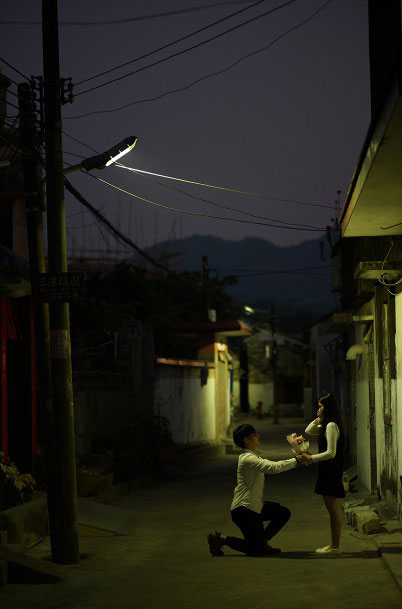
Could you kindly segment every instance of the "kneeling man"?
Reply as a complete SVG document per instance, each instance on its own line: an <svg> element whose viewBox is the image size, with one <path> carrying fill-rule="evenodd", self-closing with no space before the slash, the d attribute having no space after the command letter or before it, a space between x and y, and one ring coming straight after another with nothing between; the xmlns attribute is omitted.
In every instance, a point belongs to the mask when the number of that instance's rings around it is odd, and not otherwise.
<svg viewBox="0 0 402 609"><path fill-rule="evenodd" d="M210 553L214 556L223 556L222 548L225 544L232 549L254 556L279 553L281 549L272 547L269 542L282 528L292 515L289 509L275 502L263 501L264 485L265 481L264 474L277 474L295 468L300 463L309 463L308 455L298 455L289 459L274 462L259 456L255 451L260 443L260 439L254 427L248 424L242 424L233 431L233 442L242 449L238 462L237 473L237 482L231 507L231 514L232 520L242 532L244 539L228 536L224 536L217 532L208 534L208 541ZM270 522L264 529L264 521Z"/></svg>

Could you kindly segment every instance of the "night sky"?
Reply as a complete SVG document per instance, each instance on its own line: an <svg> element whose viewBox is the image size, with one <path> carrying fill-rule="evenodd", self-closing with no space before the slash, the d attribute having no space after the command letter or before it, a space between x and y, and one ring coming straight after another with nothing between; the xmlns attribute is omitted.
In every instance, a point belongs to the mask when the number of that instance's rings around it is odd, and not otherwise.
<svg viewBox="0 0 402 609"><path fill-rule="evenodd" d="M229 66L242 57L265 46L306 19L325 4L325 0L300 0L214 41L145 71L79 96L81 91L125 74L188 47L285 2L269 0L179 44L95 80L76 86L74 104L63 106L64 131L101 152L131 133L138 136L137 148L123 160L128 165L149 171L311 203L333 205L337 190L346 191L370 120L366 0L333 0L308 22L283 36L277 43L220 75L204 80L184 91L134 105L125 110L70 119L89 112L112 109L132 102L158 96L168 91L187 86L195 80ZM144 54L249 5L250 2L215 2L211 0L168 0L72 2L59 2L61 77L71 76L75 83ZM289 230L188 216L161 209L119 193L88 177L77 173L70 178L92 204L103 207L103 212L144 248L171 237L208 234L234 240L254 235L284 246L320 236L318 232ZM269 218L321 227L330 223L333 212L329 209L258 199L165 181L164 183L213 202ZM149 200L194 212L247 219L247 217L189 197L121 169L113 168L95 174ZM1 29L1 55L28 76L42 74L41 25L1 24ZM3 21L41 21L41 1L5 1L1 4ZM106 247L95 225L69 231L69 244L80 247L85 238L87 247ZM67 196L68 227L80 227L94 222L89 214L71 215L83 209ZM107 25L69 25L62 22L104 22L149 16L164 12L210 6L201 10ZM81 144L64 137L64 151L82 155L93 154ZM2 64L2 71L18 81L20 77ZM65 154L66 163L78 162L80 158Z"/></svg>

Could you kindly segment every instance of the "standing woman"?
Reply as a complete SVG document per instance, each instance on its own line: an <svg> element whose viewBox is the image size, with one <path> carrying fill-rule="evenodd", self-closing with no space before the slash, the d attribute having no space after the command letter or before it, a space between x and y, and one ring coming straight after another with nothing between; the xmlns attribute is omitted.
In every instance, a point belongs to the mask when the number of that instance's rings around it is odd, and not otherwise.
<svg viewBox="0 0 402 609"><path fill-rule="evenodd" d="M318 463L318 476L314 492L322 496L330 517L331 544L317 549L315 553L333 555L342 554L339 547L342 523L338 498L345 498L345 493L342 481L343 471L343 458L345 439L340 411L336 399L330 392L319 399L318 403L317 418L309 424L304 433L310 435L318 436L319 453L311 456L312 463Z"/></svg>

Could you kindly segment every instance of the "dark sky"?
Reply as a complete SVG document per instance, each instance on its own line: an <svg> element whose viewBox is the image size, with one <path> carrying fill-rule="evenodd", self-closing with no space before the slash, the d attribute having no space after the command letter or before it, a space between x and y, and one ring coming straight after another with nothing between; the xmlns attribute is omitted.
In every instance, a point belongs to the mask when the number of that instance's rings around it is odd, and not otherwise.
<svg viewBox="0 0 402 609"><path fill-rule="evenodd" d="M133 133L138 137L137 147L124 161L129 165L154 172L312 203L333 204L338 189L346 192L369 122L369 89L366 0L334 0L306 24L288 33L270 48L249 58L229 71L159 100L137 104L122 111L66 120L91 111L115 108L129 102L154 97L230 65L243 56L267 45L281 34L310 17L326 0L300 0L217 40L160 65L87 94L78 95L73 104L63 107L65 131L100 151ZM76 82L139 56L250 4L209 0L111 0L81 1L59 1L61 74ZM111 219L143 247L171 236L187 236L195 233L215 235L234 240L256 235L281 245L294 244L320 234L187 216L163 210L120 194L86 176L75 173L70 180ZM282 203L274 200L258 199L166 182L201 198L262 216L297 223L325 226L333 215L329 209ZM96 174L147 199L190 211L247 219L242 216L162 187L132 173L115 168ZM1 24L1 55L27 75L42 73L41 26ZM76 93L176 52L285 2L281 0L270 0L176 46L104 77L76 87ZM3 20L41 21L41 2L29 0L2 0ZM113 25L63 25L63 21L91 22L124 19L207 5L209 9ZM86 241L88 247L105 247L95 226L69 231L69 243ZM84 155L92 153L79 144L65 137L64 150ZM88 213L67 218L69 227L86 225L93 221ZM67 197L68 215L82 209ZM80 160L67 154L64 158L70 163ZM2 72L17 78L5 65Z"/></svg>

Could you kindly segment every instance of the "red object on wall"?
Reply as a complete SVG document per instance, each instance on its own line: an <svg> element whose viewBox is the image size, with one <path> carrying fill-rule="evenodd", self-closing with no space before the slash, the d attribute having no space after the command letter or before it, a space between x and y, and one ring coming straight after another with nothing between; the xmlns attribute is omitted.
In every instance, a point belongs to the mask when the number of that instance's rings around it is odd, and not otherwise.
<svg viewBox="0 0 402 609"><path fill-rule="evenodd" d="M32 456L37 457L37 399L36 376L36 348L35 335L34 314L32 306L30 309L30 330L31 362L31 402L32 424Z"/></svg>
<svg viewBox="0 0 402 609"><path fill-rule="evenodd" d="M0 319L0 346L1 388L1 443L2 459L4 463L7 460L8 456L8 414L7 391L7 312L9 301L9 299L1 299Z"/></svg>

